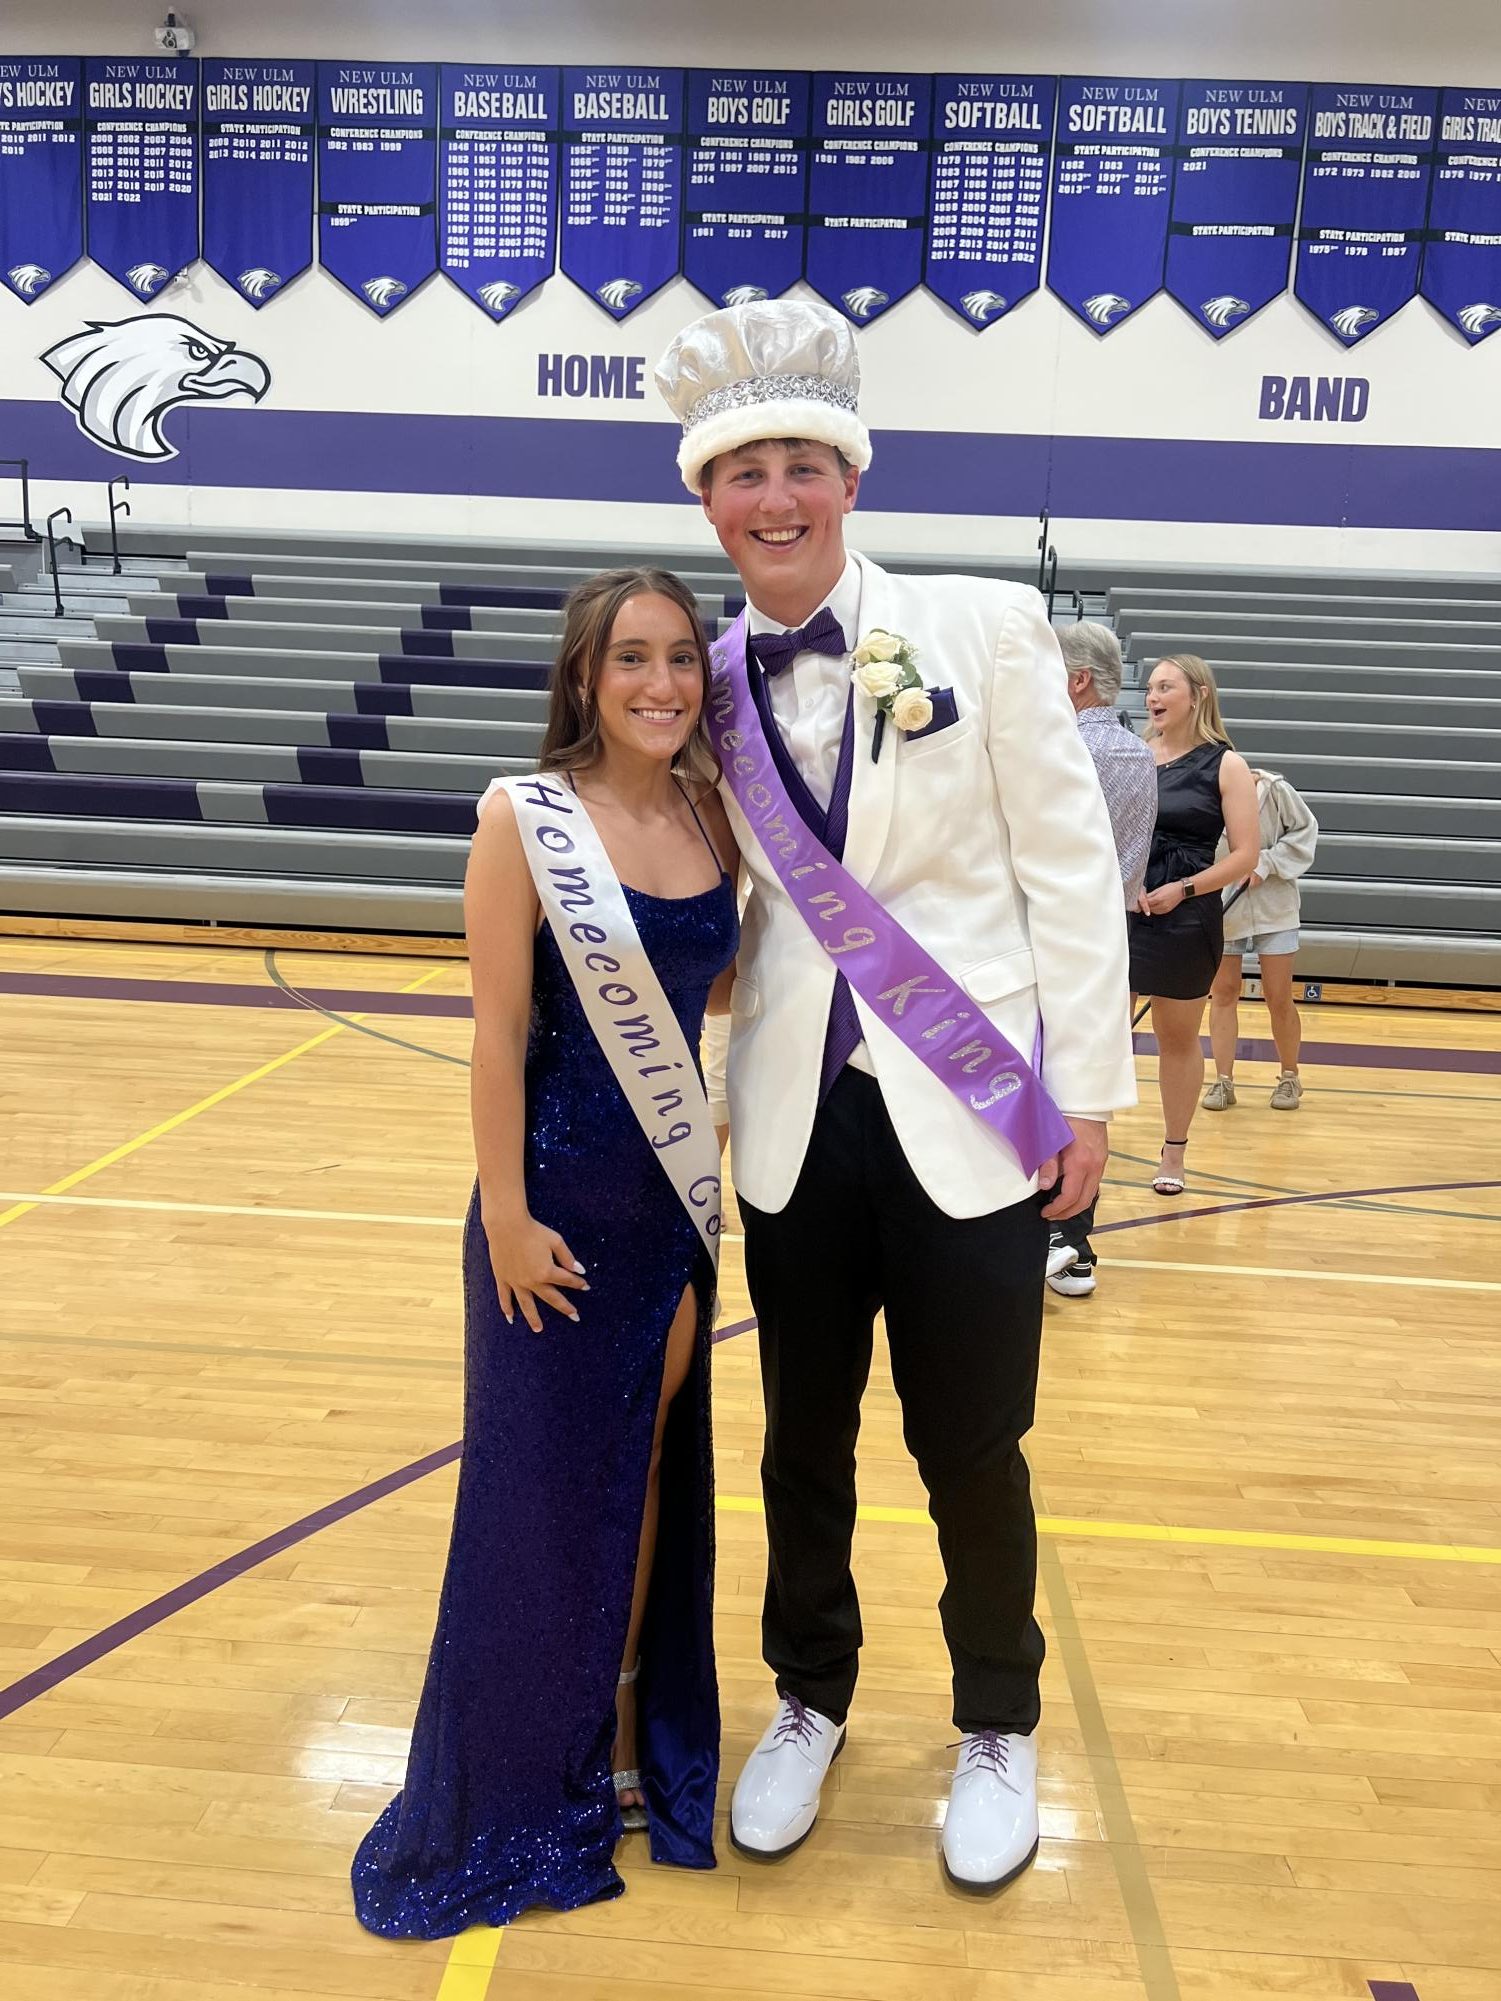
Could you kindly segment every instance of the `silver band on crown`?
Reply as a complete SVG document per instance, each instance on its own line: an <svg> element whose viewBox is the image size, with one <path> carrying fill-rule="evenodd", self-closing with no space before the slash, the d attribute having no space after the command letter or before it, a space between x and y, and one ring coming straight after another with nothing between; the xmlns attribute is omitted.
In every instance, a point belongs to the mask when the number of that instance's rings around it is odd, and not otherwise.
<svg viewBox="0 0 1501 2001"><path fill-rule="evenodd" d="M692 405L683 421L685 434L707 420L730 410L781 401L809 401L830 405L858 416L858 396L855 388L831 383L818 376L802 374L781 374L749 378L708 391Z"/></svg>

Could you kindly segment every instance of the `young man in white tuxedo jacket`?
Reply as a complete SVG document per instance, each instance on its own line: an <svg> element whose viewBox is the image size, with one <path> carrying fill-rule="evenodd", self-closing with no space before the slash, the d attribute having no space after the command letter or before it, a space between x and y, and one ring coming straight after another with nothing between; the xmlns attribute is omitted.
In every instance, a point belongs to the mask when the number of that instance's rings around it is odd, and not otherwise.
<svg viewBox="0 0 1501 2001"><path fill-rule="evenodd" d="M732 1159L760 1340L767 1427L762 1473L770 1550L762 1638L780 1706L735 1787L731 1835L741 1851L773 1860L811 1833L827 1766L843 1747L862 1634L849 1554L856 1512L855 1446L877 1312L883 1312L906 1438L926 1486L948 1578L939 1608L953 1666L954 1720L962 1736L941 1849L949 1877L972 1890L996 1890L1027 1866L1038 1845L1035 1732L1043 1641L1034 1616L1036 1532L1021 1441L1033 1421L1049 1225L1092 1201L1105 1164L1110 1113L1136 1102L1128 1018L1125 926L1109 817L1070 705L1060 653L1036 591L977 578L896 576L845 550L844 527L872 449L858 410L858 360L848 324L821 304L765 301L712 313L677 337L656 376L684 431L678 462L746 587L749 685L777 769L800 818L1028 1059L1042 1025L1041 1080L1074 1135L1037 1178L848 987L788 895L727 786L726 801L752 882L733 998L728 1074ZM875 629L912 644L933 710L925 730L876 732L877 703L852 682L852 650Z"/></svg>

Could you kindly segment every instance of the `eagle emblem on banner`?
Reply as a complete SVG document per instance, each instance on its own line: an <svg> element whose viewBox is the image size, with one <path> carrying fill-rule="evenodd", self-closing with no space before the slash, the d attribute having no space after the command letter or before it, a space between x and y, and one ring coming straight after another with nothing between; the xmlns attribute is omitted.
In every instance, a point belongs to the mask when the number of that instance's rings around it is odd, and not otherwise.
<svg viewBox="0 0 1501 2001"><path fill-rule="evenodd" d="M1207 324L1217 328L1228 328L1237 320L1250 312L1250 303L1232 294L1222 294L1201 302L1200 311Z"/></svg>
<svg viewBox="0 0 1501 2001"><path fill-rule="evenodd" d="M162 421L175 409L188 404L210 404L238 397L259 403L271 384L266 362L231 341L218 339L178 315L154 314L114 323L96 320L51 347L39 357L62 382L61 398L74 413L79 430L106 450L140 460L166 460L178 454L162 432Z"/></svg>
<svg viewBox="0 0 1501 2001"><path fill-rule="evenodd" d="M1131 310L1130 302L1121 295L1110 292L1100 292L1083 301L1083 310L1093 324L1103 329L1112 326L1119 317Z"/></svg>
<svg viewBox="0 0 1501 2001"><path fill-rule="evenodd" d="M842 302L851 317L860 321L868 320L872 314L889 303L889 295L871 284L854 288L842 296Z"/></svg>
<svg viewBox="0 0 1501 2001"><path fill-rule="evenodd" d="M377 311L384 312L393 308L402 297L406 295L408 288L405 283L391 276L379 276L363 282L360 289L367 300Z"/></svg>
<svg viewBox="0 0 1501 2001"><path fill-rule="evenodd" d="M279 274L265 267L254 267L239 274L236 283L241 292L253 302L259 304L281 287L284 282Z"/></svg>
<svg viewBox="0 0 1501 2001"><path fill-rule="evenodd" d="M6 274L8 283L18 295L27 300L35 298L52 280L52 274L44 267L37 263L22 263L10 268Z"/></svg>
<svg viewBox="0 0 1501 2001"><path fill-rule="evenodd" d="M1456 316L1462 328L1471 336L1480 337L1501 322L1501 308L1489 303L1479 302L1461 308Z"/></svg>
<svg viewBox="0 0 1501 2001"><path fill-rule="evenodd" d="M1364 332L1380 317L1376 309L1362 305L1352 305L1330 316L1329 324L1343 339L1354 339Z"/></svg>
<svg viewBox="0 0 1501 2001"><path fill-rule="evenodd" d="M769 297L765 288L752 284L741 284L730 288L724 295L722 303L727 307L733 307L765 300Z"/></svg>
<svg viewBox="0 0 1501 2001"><path fill-rule="evenodd" d="M962 308L968 317L978 325L985 325L997 313L1005 310L1008 300L1002 295L990 289L978 289L965 294L961 301Z"/></svg>
<svg viewBox="0 0 1501 2001"><path fill-rule="evenodd" d="M170 275L165 268L156 263L142 262L131 267L126 274L128 284L144 299L149 299L166 283Z"/></svg>
<svg viewBox="0 0 1501 2001"><path fill-rule="evenodd" d="M622 311L643 292L643 287L640 283L624 278L617 278L600 286L595 293L596 298L611 311Z"/></svg>

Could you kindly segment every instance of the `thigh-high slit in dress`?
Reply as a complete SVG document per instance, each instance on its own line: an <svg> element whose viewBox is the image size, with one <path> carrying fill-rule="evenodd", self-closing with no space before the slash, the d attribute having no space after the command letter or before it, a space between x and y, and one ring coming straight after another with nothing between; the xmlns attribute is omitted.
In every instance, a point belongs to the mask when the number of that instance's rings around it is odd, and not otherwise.
<svg viewBox="0 0 1501 2001"><path fill-rule="evenodd" d="M445 1581L404 1786L361 1844L351 1872L359 1920L380 1935L434 1938L509 1920L533 1905L569 1910L624 1889L611 1859L621 1826L610 1770L615 1711L668 1332L689 1287L698 1308L694 1362L669 1415L663 1446L658 1544L640 1651L638 1736L652 1860L709 1869L720 1727L711 1628L714 1535L708 1363L714 1275L698 1234L640 1129L591 1031L547 925L536 935L533 1015L526 1059L525 1183L530 1214L558 1231L588 1274L577 1326L541 1303L542 1334L501 1316L475 1191L464 1235L465 1329L464 1447ZM710 892L677 900L625 891L644 946L689 1043L696 1050L710 984L735 955L738 927L732 886L726 876Z"/></svg>

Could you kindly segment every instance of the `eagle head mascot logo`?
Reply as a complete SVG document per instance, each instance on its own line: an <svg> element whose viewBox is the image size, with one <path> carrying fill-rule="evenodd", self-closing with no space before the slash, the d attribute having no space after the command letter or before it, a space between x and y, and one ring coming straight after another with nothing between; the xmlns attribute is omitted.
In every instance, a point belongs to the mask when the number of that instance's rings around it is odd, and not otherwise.
<svg viewBox="0 0 1501 2001"><path fill-rule="evenodd" d="M144 299L149 299L166 284L170 275L165 267L149 262L142 262L131 267L126 274L129 285Z"/></svg>
<svg viewBox="0 0 1501 2001"><path fill-rule="evenodd" d="M622 311L643 292L643 285L623 277L600 285L594 296L611 311Z"/></svg>
<svg viewBox="0 0 1501 2001"><path fill-rule="evenodd" d="M37 296L52 280L52 274L44 267L37 263L21 263L9 269L6 275L8 283L20 297L29 301Z"/></svg>
<svg viewBox="0 0 1501 2001"><path fill-rule="evenodd" d="M722 304L727 307L734 307L768 299L768 294L765 288L752 284L740 284L729 289L724 295Z"/></svg>
<svg viewBox="0 0 1501 2001"><path fill-rule="evenodd" d="M994 315L1005 310L1007 302L1003 295L988 289L977 289L962 296L961 304L964 312L977 325L986 325Z"/></svg>
<svg viewBox="0 0 1501 2001"><path fill-rule="evenodd" d="M859 321L866 321L876 312L889 303L889 295L871 284L854 288L842 296L842 302L850 316Z"/></svg>
<svg viewBox="0 0 1501 2001"><path fill-rule="evenodd" d="M283 280L280 275L265 267L254 267L239 274L236 283L242 294L254 304L259 305L282 286Z"/></svg>
<svg viewBox="0 0 1501 2001"><path fill-rule="evenodd" d="M487 309L498 317L506 311L521 295L518 287L506 281L497 280L480 287L478 298Z"/></svg>
<svg viewBox="0 0 1501 2001"><path fill-rule="evenodd" d="M1103 329L1111 327L1121 315L1131 312L1130 302L1120 295L1110 292L1102 292L1091 296L1083 302L1084 312L1095 326Z"/></svg>
<svg viewBox="0 0 1501 2001"><path fill-rule="evenodd" d="M406 293L408 289L405 283L391 276L379 276L364 282L360 289L373 308L383 313L393 308Z"/></svg>
<svg viewBox="0 0 1501 2001"><path fill-rule="evenodd" d="M1200 308L1202 316L1211 327L1226 329L1250 312L1250 303L1232 294L1222 294L1203 301Z"/></svg>
<svg viewBox="0 0 1501 2001"><path fill-rule="evenodd" d="M1362 305L1352 305L1330 316L1329 324L1344 339L1353 340L1359 337L1380 318L1376 309Z"/></svg>
<svg viewBox="0 0 1501 2001"><path fill-rule="evenodd" d="M1489 303L1477 302L1460 309L1457 317L1462 328L1473 338L1478 339L1501 324L1501 308Z"/></svg>
<svg viewBox="0 0 1501 2001"><path fill-rule="evenodd" d="M157 313L119 322L89 321L84 330L57 343L39 358L62 380L62 400L74 411L79 430L105 449L141 460L163 460L176 455L176 448L162 435L162 420L181 404L221 402L237 396L259 402L271 384L265 362L229 341L217 339L182 317Z"/></svg>

